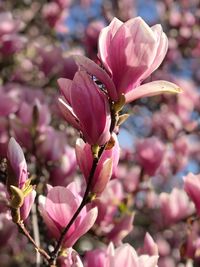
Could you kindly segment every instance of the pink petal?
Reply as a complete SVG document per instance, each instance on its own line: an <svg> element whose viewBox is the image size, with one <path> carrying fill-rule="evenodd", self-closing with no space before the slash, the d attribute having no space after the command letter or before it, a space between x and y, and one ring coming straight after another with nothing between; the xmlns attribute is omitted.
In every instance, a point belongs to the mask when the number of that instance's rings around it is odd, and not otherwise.
<svg viewBox="0 0 200 267"><path fill-rule="evenodd" d="M96 64L91 60L83 56L74 56L74 58L78 65L88 72L91 75L93 75L100 81L105 85L106 89L108 92L108 94L113 101L115 101L118 99L117 92L115 86L113 82L105 71Z"/></svg>
<svg viewBox="0 0 200 267"><path fill-rule="evenodd" d="M25 179L26 181L28 175L27 172L27 166L23 151L19 144L17 143L13 137L12 136L8 144L8 149L7 156L12 168L15 173L17 181L16 182L19 186L21 188L25 182Z"/></svg>
<svg viewBox="0 0 200 267"><path fill-rule="evenodd" d="M92 191L93 192L97 194L101 194L105 188L112 175L112 159L107 159L103 164L102 169L99 175L96 180L93 184Z"/></svg>
<svg viewBox="0 0 200 267"><path fill-rule="evenodd" d="M86 182L88 177L92 166L93 158L91 150L91 146L83 141L83 140L79 138L76 143L76 157L78 165L86 180Z"/></svg>
<svg viewBox="0 0 200 267"><path fill-rule="evenodd" d="M156 54L152 63L151 64L151 65L144 73L140 78L142 80L146 79L149 75L159 67L163 60L167 52L168 48L168 39L166 35L163 31L161 25L158 24L152 27L151 28L157 41L157 46L155 50L156 52Z"/></svg>
<svg viewBox="0 0 200 267"><path fill-rule="evenodd" d="M40 196L39 199L39 210L42 217L48 229L52 236L56 238L57 240L60 236L60 229L58 229L57 225L55 223L48 214L45 209L45 207L46 197L42 196Z"/></svg>
<svg viewBox="0 0 200 267"><path fill-rule="evenodd" d="M69 238L68 236L65 242L64 241L64 246L67 247L72 247L76 241L90 229L94 224L96 220L98 212L97 208L96 207L92 209L91 209L82 220L80 224L79 224Z"/></svg>
<svg viewBox="0 0 200 267"><path fill-rule="evenodd" d="M154 255L158 255L158 247L156 243L154 241L150 234L147 232L144 239L144 243L143 248L142 248L139 250L140 254L147 254L151 256Z"/></svg>
<svg viewBox="0 0 200 267"><path fill-rule="evenodd" d="M35 199L36 195L36 191L34 189L30 194L25 197L23 206L20 208L20 212L21 218L23 221L26 220L29 214Z"/></svg>
<svg viewBox="0 0 200 267"><path fill-rule="evenodd" d="M138 256L136 252L132 246L128 244L123 244L123 245L119 247L115 250L115 254L113 258L112 257L113 266L111 263L111 266L120 267L124 266L129 267L141 267L138 263Z"/></svg>
<svg viewBox="0 0 200 267"><path fill-rule="evenodd" d="M46 200L45 209L49 216L62 227L65 227L72 217L77 208L77 203L73 194L70 190L64 187L58 186L56 186L51 189L48 194Z"/></svg>
<svg viewBox="0 0 200 267"><path fill-rule="evenodd" d="M161 25L156 25L151 28L153 30L154 34L157 34L158 38L159 46L157 50L157 51L153 64L151 66L151 73L159 67L163 60L167 52L168 48L168 39L166 35L163 31Z"/></svg>
<svg viewBox="0 0 200 267"><path fill-rule="evenodd" d="M78 130L80 130L80 125L78 119L74 113L72 108L65 102L64 101L62 98L59 98L58 101L58 106L65 120L75 128Z"/></svg>
<svg viewBox="0 0 200 267"><path fill-rule="evenodd" d="M181 91L181 90L176 84L169 82L161 80L157 81L155 81L148 83L142 85L132 90L125 95L126 99L126 103L128 103L133 101L139 98L146 97L148 97L158 95L164 93L180 93Z"/></svg>
<svg viewBox="0 0 200 267"><path fill-rule="evenodd" d="M151 43L155 43L156 41L155 35L154 34L152 30L144 20L140 17L137 17L133 18L124 23L123 27L129 29L130 34L131 32L131 37L134 42L137 43L146 43L144 42ZM119 29L123 31L123 29L121 28ZM117 34L121 35L120 34L119 31Z"/></svg>
<svg viewBox="0 0 200 267"><path fill-rule="evenodd" d="M61 78L57 80L60 90L63 95L67 101L69 105L71 103L70 96L70 92L72 84L72 81L68 79L62 78Z"/></svg>
<svg viewBox="0 0 200 267"><path fill-rule="evenodd" d="M153 256L143 255L139 257L139 267L157 267L158 260L158 256Z"/></svg>
<svg viewBox="0 0 200 267"><path fill-rule="evenodd" d="M108 61L109 60L108 53L108 49L112 40L114 36L118 30L123 24L124 23L119 20L120 19L114 18L113 19L109 25L101 30L101 32L99 36L99 40L98 45L99 56L101 59L103 63ZM112 72L109 68L109 64L110 63L106 64L105 63L105 67L108 67L107 71L108 70L111 74Z"/></svg>
<svg viewBox="0 0 200 267"><path fill-rule="evenodd" d="M71 93L72 108L77 117L79 118L83 134L88 143L93 144L97 144L101 145L107 141L108 141L110 137L109 128L111 122L110 115L108 112L108 104L105 96L98 87L91 79L85 71L78 71L75 76L73 82Z"/></svg>
<svg viewBox="0 0 200 267"><path fill-rule="evenodd" d="M136 87L140 82L142 75L146 72L153 62L156 52L157 43L152 30L141 18L135 18L128 21L122 25L115 35L109 48L109 53L110 67L112 70L112 77L118 91L118 95L128 92L132 88Z"/></svg>

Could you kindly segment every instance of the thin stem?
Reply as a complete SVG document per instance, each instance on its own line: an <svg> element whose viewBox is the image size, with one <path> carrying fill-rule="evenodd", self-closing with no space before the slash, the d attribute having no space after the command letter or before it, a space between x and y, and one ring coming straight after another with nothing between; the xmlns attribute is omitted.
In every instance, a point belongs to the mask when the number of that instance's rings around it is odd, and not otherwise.
<svg viewBox="0 0 200 267"><path fill-rule="evenodd" d="M37 251L48 261L49 261L50 257L47 252L38 246L35 241L31 236L28 231L24 225L24 223L22 222L18 222L17 224L19 228L22 232L34 246Z"/></svg>
<svg viewBox="0 0 200 267"><path fill-rule="evenodd" d="M64 229L61 234L57 244L54 250L51 255L51 259L49 261L51 267L51 264L56 264L56 260L58 256L59 251L61 247L66 234L82 210L86 204L88 204L90 201L89 195L92 183L92 181L97 165L100 158L106 146L105 144L100 150L99 153L98 158L94 158L90 174L88 178L88 180L87 187L80 205L74 214L70 221Z"/></svg>

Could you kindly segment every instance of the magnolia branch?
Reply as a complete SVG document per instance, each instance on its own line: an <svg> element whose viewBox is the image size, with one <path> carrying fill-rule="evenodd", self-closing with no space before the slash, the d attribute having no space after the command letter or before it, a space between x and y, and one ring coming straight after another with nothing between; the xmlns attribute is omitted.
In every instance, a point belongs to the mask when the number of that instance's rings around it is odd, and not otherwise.
<svg viewBox="0 0 200 267"><path fill-rule="evenodd" d="M90 196L89 198L92 182L98 162L106 146L105 144L100 150L97 158L94 158L90 174L88 178L88 181L85 193L84 194L82 201L80 205L67 225L62 232L59 239L57 244L54 250L51 255L51 257L49 261L50 266L55 265L58 255L59 251L61 247L66 234L84 207L87 203L88 204L91 200Z"/></svg>
<svg viewBox="0 0 200 267"><path fill-rule="evenodd" d="M22 222L18 222L17 224L19 228L22 232L34 246L37 251L48 261L49 261L50 257L47 252L38 246L35 241L31 236L28 231L24 225L24 223Z"/></svg>

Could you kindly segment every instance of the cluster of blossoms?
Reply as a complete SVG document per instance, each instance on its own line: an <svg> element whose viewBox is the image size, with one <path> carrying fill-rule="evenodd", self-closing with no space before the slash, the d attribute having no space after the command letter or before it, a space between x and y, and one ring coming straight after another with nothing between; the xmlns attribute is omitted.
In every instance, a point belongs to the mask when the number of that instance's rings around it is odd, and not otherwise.
<svg viewBox="0 0 200 267"><path fill-rule="evenodd" d="M2 226L0 230L1 240L10 248L10 254L15 255L25 247L27 240L23 239L18 246L11 244L17 233L14 222L39 253L36 258L37 264L42 265L41 261L48 266L66 267L75 266L141 267L174 266L181 260L193 259L195 263L199 263L199 213L200 207L199 194L200 176L190 173L183 178L183 189L175 188L169 193L165 183L171 179L172 187L179 179L172 179L187 166L190 156L194 154L197 159L198 150L188 145L191 131L198 131L198 125L195 119L191 119L191 112L198 107L199 93L191 88L191 83L181 80L161 71L156 74L150 82L146 81L161 64L168 50L168 39L159 24L149 27L141 17L131 18L124 23L115 17L106 28L99 24L89 25L84 42L94 62L78 51L73 57L65 56L60 48L51 46L44 48L45 40L39 38L28 45L23 35L27 30L33 38L36 31L13 18L11 14L2 12L0 18L3 22L0 26L2 42L8 37L17 36L21 44L15 49L7 49L18 43L13 41L11 46L4 44L11 60L18 64L18 68L10 70L6 53L0 51L5 64L2 71L2 80L0 106L0 154L2 158L7 158L6 177L0 185L0 208L2 212L0 219ZM141 138L135 138L134 148L121 149L119 139L123 124L128 118L134 120L147 110L142 106L148 101L146 97L158 96L150 108L153 112L148 120L142 126L146 131ZM69 9L71 1L51 1L40 7L43 19L58 31L66 31L61 26L63 11ZM60 96L56 102L57 93L50 90L56 79L60 90ZM35 262L34 253L26 259L22 257L20 265ZM98 53L94 56L95 38L98 39ZM175 97L164 93L181 93L180 86L186 90ZM90 41L93 34L94 25L98 25L94 40ZM131 116L125 111L130 107L136 116ZM61 114L67 124L57 121ZM7 267L9 259L3 257L2 262ZM159 79L168 76L174 83ZM157 111L158 100L165 104ZM32 6L36 15L38 9L37 4ZM33 239L27 229L33 229ZM123 18L123 8L119 5L120 12ZM8 70L12 74L7 82ZM91 5L82 0L81 5ZM31 220L34 227L28 227ZM45 88L45 92L41 92L40 87ZM178 245L181 252L177 256ZM140 131L134 131L140 137ZM134 247L126 242L134 243ZM37 221L41 217L43 222ZM5 254L2 249L1 255Z"/></svg>

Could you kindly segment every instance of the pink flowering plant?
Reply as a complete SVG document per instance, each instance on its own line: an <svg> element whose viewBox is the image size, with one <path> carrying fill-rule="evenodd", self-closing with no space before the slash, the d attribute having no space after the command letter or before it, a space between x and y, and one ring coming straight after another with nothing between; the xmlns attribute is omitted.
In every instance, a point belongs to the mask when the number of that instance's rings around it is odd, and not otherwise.
<svg viewBox="0 0 200 267"><path fill-rule="evenodd" d="M133 1L105 1L101 5L105 19L92 18L93 1L84 1L54 0L41 2L36 0L14 4L10 0L0 3L0 60L0 94L0 254L3 266L96 267L152 267L199 266L200 262L200 210L199 123L198 119L200 95L196 87L199 80L198 60L199 36L196 30L199 26L197 13L192 14L190 4L180 0L186 11L183 15L183 22L178 15L175 6L167 1L157 2L160 20L155 18L156 24L136 15L136 6ZM193 80L180 77L176 73L183 67L185 58L191 62L194 74ZM80 18L72 17L75 11L80 13ZM85 25L81 17L88 18ZM73 19L78 27L72 28L73 23ZM186 47L191 37L191 46Z"/></svg>

